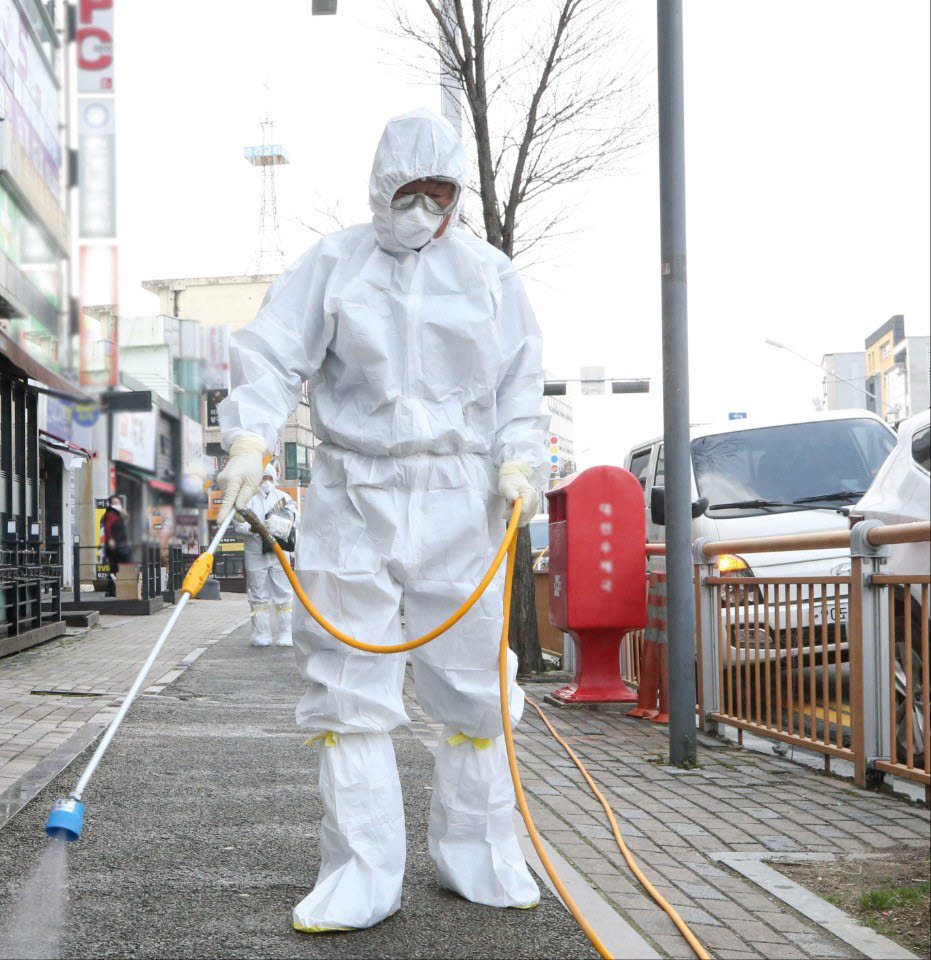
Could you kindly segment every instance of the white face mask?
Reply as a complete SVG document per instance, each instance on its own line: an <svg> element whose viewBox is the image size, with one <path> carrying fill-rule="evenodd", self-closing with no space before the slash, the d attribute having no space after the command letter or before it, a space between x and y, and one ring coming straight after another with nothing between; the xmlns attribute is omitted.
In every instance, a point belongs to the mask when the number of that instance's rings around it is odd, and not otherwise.
<svg viewBox="0 0 931 960"><path fill-rule="evenodd" d="M260 489L266 496L270 494L274 489L274 485L271 481L263 480L260 484Z"/></svg>
<svg viewBox="0 0 931 960"><path fill-rule="evenodd" d="M416 204L405 210L391 210L391 219L394 236L397 241L404 246L414 250L420 249L428 243L439 228L446 214L434 214L427 211L420 204Z"/></svg>

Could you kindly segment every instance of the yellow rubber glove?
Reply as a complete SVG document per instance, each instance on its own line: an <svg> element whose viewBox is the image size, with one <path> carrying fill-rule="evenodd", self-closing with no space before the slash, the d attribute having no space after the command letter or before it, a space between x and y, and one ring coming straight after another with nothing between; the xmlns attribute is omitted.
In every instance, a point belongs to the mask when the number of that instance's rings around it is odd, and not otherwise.
<svg viewBox="0 0 931 960"><path fill-rule="evenodd" d="M227 465L217 478L218 484L224 498L216 521L221 524L231 510L244 508L259 489L264 467L264 458L266 454L265 440L257 435L245 433L237 437L230 446L230 457Z"/></svg>
<svg viewBox="0 0 931 960"><path fill-rule="evenodd" d="M539 505L539 494L536 488L531 483L533 472L529 464L517 460L504 462L499 469L499 494L508 502L504 515L509 520L515 499L520 498L522 502L519 522L519 526L526 526L532 517L537 513Z"/></svg>

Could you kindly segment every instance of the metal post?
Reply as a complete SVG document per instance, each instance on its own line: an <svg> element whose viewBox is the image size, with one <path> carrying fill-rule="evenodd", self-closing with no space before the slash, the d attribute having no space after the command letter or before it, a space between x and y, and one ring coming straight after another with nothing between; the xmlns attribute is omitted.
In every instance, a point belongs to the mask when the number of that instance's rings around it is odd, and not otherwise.
<svg viewBox="0 0 931 960"><path fill-rule="evenodd" d="M670 762L678 765L696 761L696 740L695 623L692 590L691 511L687 314L682 15L681 0L657 0L658 77L663 361L666 528L668 591L667 607L669 650L669 732Z"/></svg>
<svg viewBox="0 0 931 960"><path fill-rule="evenodd" d="M703 546L711 538L699 538L693 546L695 589L699 597L698 627L699 657L701 681L701 697L699 722L705 733L716 733L717 725L710 715L720 711L720 680L721 676L719 647L720 603L716 604L715 588L706 584L706 578L716 573L716 560L704 557Z"/></svg>
<svg viewBox="0 0 931 960"><path fill-rule="evenodd" d="M448 65L453 57L442 28L440 28L441 62L441 102L442 116L451 123L460 138L462 137L462 113L461 94L458 76ZM442 0L441 15L451 33L455 36L458 29L453 0Z"/></svg>
<svg viewBox="0 0 931 960"><path fill-rule="evenodd" d="M80 564L81 560L80 553L80 539L79 535L73 535L73 580L74 602L80 604L81 596L81 577Z"/></svg>
<svg viewBox="0 0 931 960"><path fill-rule="evenodd" d="M851 589L848 601L848 649L850 653L851 688L858 690L859 696L851 698L851 707L859 699L862 712L862 760L865 778L875 759L895 759L896 746L890 733L890 719L896 707L890 694L888 586L872 584L872 575L880 572L890 553L889 546L874 547L867 538L868 530L884 525L879 520L866 520L856 524L851 533L851 576L859 575L858 589ZM851 605L859 599L859 651L850 648L857 645L857 637L850 637ZM853 716L853 725L858 726L858 718Z"/></svg>

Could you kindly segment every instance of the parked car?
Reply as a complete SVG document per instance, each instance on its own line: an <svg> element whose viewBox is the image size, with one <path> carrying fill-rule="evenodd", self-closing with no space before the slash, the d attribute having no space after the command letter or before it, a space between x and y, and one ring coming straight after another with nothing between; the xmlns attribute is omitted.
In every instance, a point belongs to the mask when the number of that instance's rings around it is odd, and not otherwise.
<svg viewBox="0 0 931 960"><path fill-rule="evenodd" d="M931 411L927 410L904 421L899 427L897 443L861 500L851 510L849 520L851 526L863 519L877 519L889 524L930 520L931 515ZM905 619L910 618L911 642L911 666L914 697L912 706L913 762L920 767L924 762L924 708L921 645L923 621L928 621L928 609L922 614L922 585L912 584L908 592L903 586L895 589L895 672L897 735L897 753L900 760L906 759L906 671ZM931 560L927 543L895 544L883 572L892 575L928 575L931 570Z"/></svg>
<svg viewBox="0 0 931 960"><path fill-rule="evenodd" d="M848 511L865 493L895 444L895 433L881 418L864 410L846 410L768 422L737 420L725 424L694 426L691 431L692 537L728 540L846 529ZM789 629L802 634L801 648L807 647L810 628L821 624L825 611L829 621L847 622L847 593L822 605L819 586L812 587L810 604L759 597L759 602L737 609L730 631L731 661L755 659L758 644L763 652L763 630L772 638L777 629L783 637ZM721 574L742 577L813 577L845 574L849 569L848 550L827 549L720 556L718 564ZM636 445L625 458L625 467L638 478L643 489L648 543L665 541L664 455L662 437ZM842 649L846 652L846 635L842 630ZM781 643L781 658L789 656Z"/></svg>

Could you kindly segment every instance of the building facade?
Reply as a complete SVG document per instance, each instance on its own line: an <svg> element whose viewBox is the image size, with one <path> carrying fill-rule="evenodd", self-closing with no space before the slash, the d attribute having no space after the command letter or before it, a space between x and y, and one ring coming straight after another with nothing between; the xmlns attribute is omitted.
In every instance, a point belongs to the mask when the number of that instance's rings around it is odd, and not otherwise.
<svg viewBox="0 0 931 960"><path fill-rule="evenodd" d="M0 0L0 277L0 632L0 656L65 631L60 618L61 589L72 584L71 541L79 522L78 505L90 483L90 461L93 456L92 424L97 404L74 386L67 375L73 365L69 348L71 337L66 280L70 250L66 110L68 96L65 33L66 5L60 0Z"/></svg>
<svg viewBox="0 0 931 960"><path fill-rule="evenodd" d="M822 382L822 410L860 409L866 408L867 402L866 389L866 356L862 351L847 352L826 354L822 356L821 365L827 372Z"/></svg>
<svg viewBox="0 0 931 960"><path fill-rule="evenodd" d="M873 396L865 399L867 408L886 419L897 419L892 413L887 391L887 375L895 366L894 349L904 338L904 315L894 315L865 339L866 369L866 389Z"/></svg>
<svg viewBox="0 0 931 960"><path fill-rule="evenodd" d="M896 345L893 352L894 366L885 375L885 383L886 393L897 420L901 420L929 408L929 379L931 379L931 336L907 336Z"/></svg>

